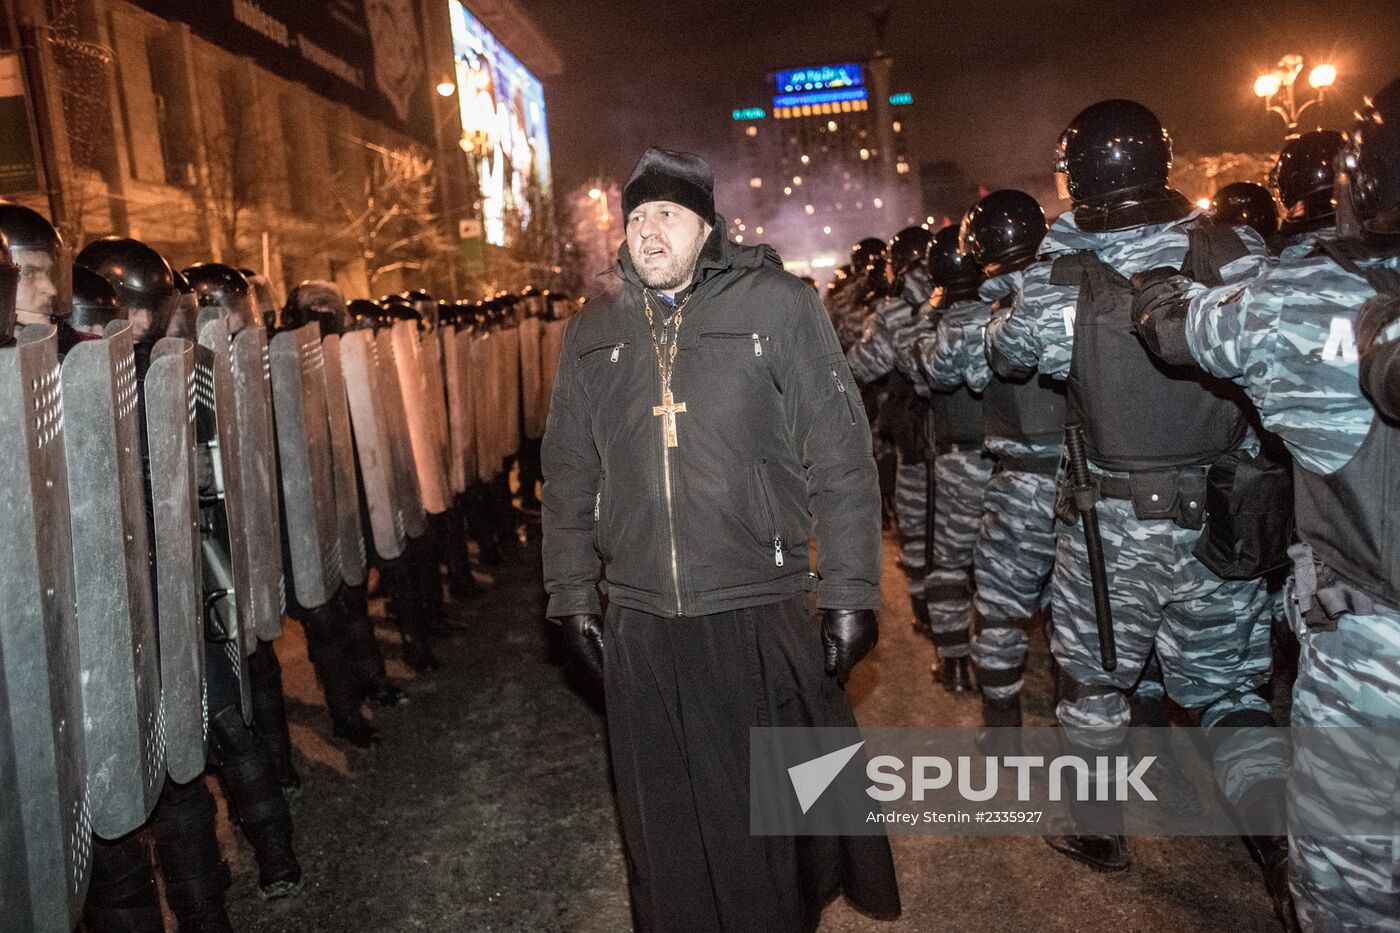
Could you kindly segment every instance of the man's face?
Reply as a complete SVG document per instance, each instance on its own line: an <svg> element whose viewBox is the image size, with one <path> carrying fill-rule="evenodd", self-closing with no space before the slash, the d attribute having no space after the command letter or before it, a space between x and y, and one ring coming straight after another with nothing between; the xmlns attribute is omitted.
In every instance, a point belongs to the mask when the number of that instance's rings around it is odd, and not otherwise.
<svg viewBox="0 0 1400 933"><path fill-rule="evenodd" d="M661 291L671 292L686 286L691 279L698 256L711 229L698 214L673 202L653 201L637 206L627 218L626 229L629 252L640 277L646 286Z"/></svg>
<svg viewBox="0 0 1400 933"><path fill-rule="evenodd" d="M138 343L148 342L153 343L166 334L171 318L178 304L179 294L173 292L159 299L143 300L139 306L133 303L128 309L133 340Z"/></svg>
<svg viewBox="0 0 1400 933"><path fill-rule="evenodd" d="M13 250L13 259L19 270L19 279L16 298L17 317L20 324L47 323L56 312L57 286L55 282L55 256L47 250Z"/></svg>

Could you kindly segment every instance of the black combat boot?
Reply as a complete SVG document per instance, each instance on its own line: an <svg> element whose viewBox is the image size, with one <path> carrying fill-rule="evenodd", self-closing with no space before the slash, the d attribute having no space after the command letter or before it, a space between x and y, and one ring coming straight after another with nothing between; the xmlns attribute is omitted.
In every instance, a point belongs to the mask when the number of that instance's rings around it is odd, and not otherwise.
<svg viewBox="0 0 1400 933"><path fill-rule="evenodd" d="M402 639L404 659L411 669L419 673L429 673L439 669L440 665L433 651L429 626L430 614L421 595L420 572L414 565L411 553L407 552L384 566L383 571L389 591L389 612L399 627Z"/></svg>
<svg viewBox="0 0 1400 933"><path fill-rule="evenodd" d="M231 879L228 868L221 857L215 830L216 805L201 777L185 785L177 785L168 780L155 812L153 827L157 857L165 882L166 899L177 920L179 933L233 933L225 908L225 898Z"/></svg>
<svg viewBox="0 0 1400 933"><path fill-rule="evenodd" d="M83 924L87 933L164 933L164 922L153 868L150 858L148 836L144 830L138 830L120 839L108 842L94 836L90 880L84 912Z"/></svg>
<svg viewBox="0 0 1400 933"><path fill-rule="evenodd" d="M494 521L494 516L488 502L487 490L484 484L477 482L466 493L468 501L468 523L472 537L477 543L479 556L482 563L491 567L501 566L503 559L499 544L499 534Z"/></svg>
<svg viewBox="0 0 1400 933"><path fill-rule="evenodd" d="M347 631L348 621L335 598L327 605L303 613L301 617L307 636L308 654L321 684L332 723L334 735L360 748L368 748L380 740L379 732L364 718L360 710L361 696Z"/></svg>
<svg viewBox="0 0 1400 933"><path fill-rule="evenodd" d="M1104 750L1096 750L1074 743L1062 737L1065 754L1082 758L1090 768L1088 787L1090 800L1080 800L1071 783L1070 821L1056 820L1050 824L1064 834L1046 836L1045 841L1053 849L1102 873L1116 873L1129 869L1131 862L1123 832L1122 803L1117 801L1092 799L1099 796L1099 772L1095 759L1101 756L1115 759L1122 750L1119 746ZM1109 767L1107 776L1109 789L1105 796L1111 796L1116 782L1115 765Z"/></svg>
<svg viewBox="0 0 1400 933"><path fill-rule="evenodd" d="M248 661L254 721L256 732L270 758L279 786L290 799L301 793L301 782L293 763L292 748L286 714L281 667L272 642L261 641Z"/></svg>
<svg viewBox="0 0 1400 933"><path fill-rule="evenodd" d="M932 637L928 607L926 600L920 595L910 595L913 617L912 628L915 633L927 638Z"/></svg>
<svg viewBox="0 0 1400 933"><path fill-rule="evenodd" d="M374 634L373 623L369 615L367 593L364 586L352 587L346 586L339 592L348 621L347 632L351 654L355 664L360 695L383 707L396 706L408 702L407 694L388 677L382 653Z"/></svg>
<svg viewBox="0 0 1400 933"><path fill-rule="evenodd" d="M983 692L983 728L978 730L975 740L978 750L984 755L1003 758L1022 754L1022 744L1019 730L1022 725L1022 708L1019 692L1004 698L990 698Z"/></svg>
<svg viewBox="0 0 1400 933"><path fill-rule="evenodd" d="M295 894L301 887L301 867L292 848L292 812L278 787L265 751L235 706L226 706L215 714L210 724L211 751L210 759L218 770L234 814L252 846L258 865L258 887L264 898L271 899Z"/></svg>
<svg viewBox="0 0 1400 933"><path fill-rule="evenodd" d="M471 570L463 505L460 499L447 511L444 526L443 557L448 573L448 591L451 598L460 602L480 596L484 591L477 582Z"/></svg>
<svg viewBox="0 0 1400 933"><path fill-rule="evenodd" d="M946 691L953 694L958 694L971 691L973 687L971 675L971 662L968 656L953 658L940 658L933 667L935 681Z"/></svg>

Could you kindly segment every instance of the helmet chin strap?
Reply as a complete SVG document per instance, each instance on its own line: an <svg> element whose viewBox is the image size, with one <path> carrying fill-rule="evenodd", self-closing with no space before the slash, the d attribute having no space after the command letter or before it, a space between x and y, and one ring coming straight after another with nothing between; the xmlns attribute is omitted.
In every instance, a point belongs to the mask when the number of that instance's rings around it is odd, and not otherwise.
<svg viewBox="0 0 1400 933"><path fill-rule="evenodd" d="M1108 196L1113 200L1104 199L1076 204L1073 212L1076 225L1082 230L1090 232L1106 232L1177 221L1189 215L1193 207L1190 201L1172 188L1163 188L1155 191L1126 192Z"/></svg>

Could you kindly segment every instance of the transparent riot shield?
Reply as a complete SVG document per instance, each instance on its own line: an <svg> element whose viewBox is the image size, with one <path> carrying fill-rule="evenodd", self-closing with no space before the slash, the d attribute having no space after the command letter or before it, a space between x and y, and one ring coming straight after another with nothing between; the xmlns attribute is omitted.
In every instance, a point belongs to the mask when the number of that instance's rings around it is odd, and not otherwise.
<svg viewBox="0 0 1400 933"><path fill-rule="evenodd" d="M385 329L377 334L379 382L385 413L385 425L389 432L389 441L405 534L409 538L421 537L426 529L426 517L418 482L417 464L413 453L398 368L395 358L396 352L391 332Z"/></svg>
<svg viewBox="0 0 1400 933"><path fill-rule="evenodd" d="M326 403L334 476L334 499L336 510L342 578L348 586L359 587L366 580L366 557L361 519L359 484L356 477L356 464L343 364L343 338L332 333L322 338Z"/></svg>
<svg viewBox="0 0 1400 933"><path fill-rule="evenodd" d="M436 427L436 412L427 388L416 323L412 321L397 321L391 329L394 352L394 360L400 387L422 505L429 514L441 514L450 505L444 464L441 459Z"/></svg>

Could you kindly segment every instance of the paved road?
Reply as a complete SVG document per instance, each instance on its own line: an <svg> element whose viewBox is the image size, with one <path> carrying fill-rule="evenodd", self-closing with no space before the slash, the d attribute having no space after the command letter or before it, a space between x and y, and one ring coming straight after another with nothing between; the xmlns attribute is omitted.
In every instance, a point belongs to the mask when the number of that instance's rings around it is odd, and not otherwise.
<svg viewBox="0 0 1400 933"><path fill-rule="evenodd" d="M239 931L335 931L350 933L417 931L561 931L620 933L629 929L629 909L597 696L571 678L540 615L543 601L536 548L521 546L484 597L452 611L471 626L466 636L443 647L444 671L416 679L399 662L394 630L380 627L394 673L408 682L412 704L377 714L385 741L372 752L349 751L330 737L322 700L295 624L279 643L305 792L293 803L298 845L308 881L297 898L272 903L258 900L250 848L232 831L223 838L236 875L229 909ZM839 902L828 909L822 931L889 933L940 930L1005 933L1071 931L1272 933L1277 929L1253 865L1236 839L1138 839L1132 844L1136 862L1130 873L1107 879L1053 854L1040 840L900 837L893 840L906 914L895 924L870 921ZM950 698L932 685L928 671L933 649L910 631L909 610L887 541L882 641L849 687L863 725L975 725L980 712L974 698ZM1037 641L1028 691L1028 721L1050 724L1044 644Z"/></svg>

